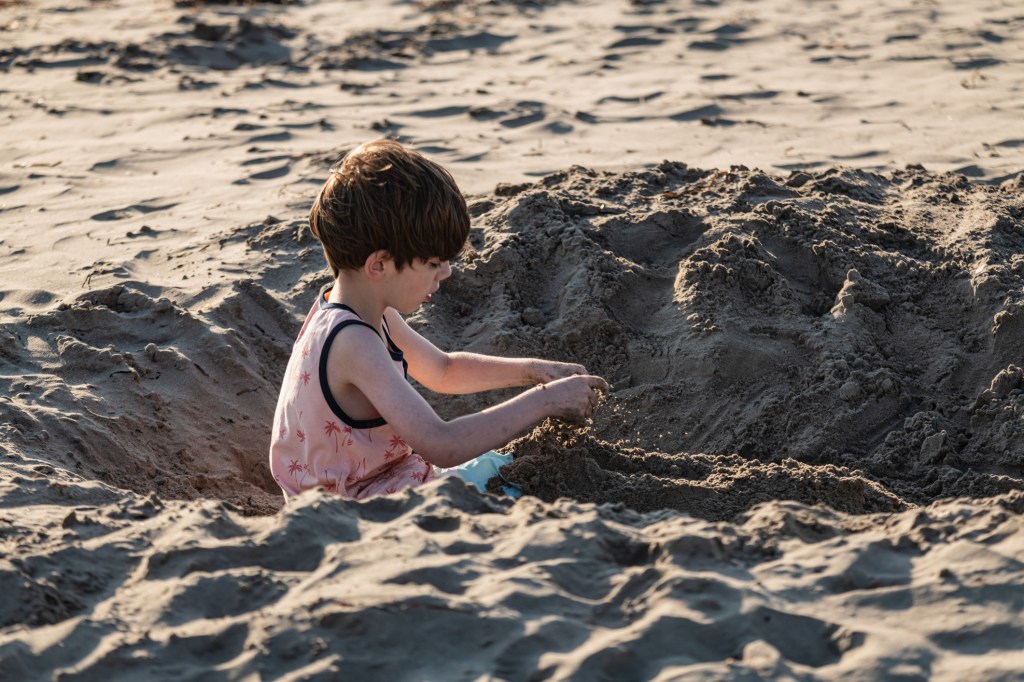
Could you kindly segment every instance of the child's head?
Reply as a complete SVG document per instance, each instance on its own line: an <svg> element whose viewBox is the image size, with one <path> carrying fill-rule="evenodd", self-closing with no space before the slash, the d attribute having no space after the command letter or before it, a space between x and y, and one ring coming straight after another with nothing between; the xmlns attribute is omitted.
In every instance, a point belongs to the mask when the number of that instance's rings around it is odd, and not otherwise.
<svg viewBox="0 0 1024 682"><path fill-rule="evenodd" d="M470 220L465 201L452 176L439 165L391 140L383 139L363 144L348 153L332 170L310 212L310 228L321 244L335 279L341 271L361 268L370 254L380 250L387 250L399 270L417 258L451 260L461 252L468 236Z"/></svg>

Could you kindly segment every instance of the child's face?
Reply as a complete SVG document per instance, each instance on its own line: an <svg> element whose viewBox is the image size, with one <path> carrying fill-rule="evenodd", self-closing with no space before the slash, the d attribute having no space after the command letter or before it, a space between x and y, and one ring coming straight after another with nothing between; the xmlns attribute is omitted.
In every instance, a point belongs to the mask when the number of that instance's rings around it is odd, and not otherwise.
<svg viewBox="0 0 1024 682"><path fill-rule="evenodd" d="M425 260L418 258L401 270L396 272L396 302L393 306L403 314L410 314L419 308L421 304L432 300L433 293L437 291L441 282L449 277L452 272L450 263L437 258L432 258Z"/></svg>

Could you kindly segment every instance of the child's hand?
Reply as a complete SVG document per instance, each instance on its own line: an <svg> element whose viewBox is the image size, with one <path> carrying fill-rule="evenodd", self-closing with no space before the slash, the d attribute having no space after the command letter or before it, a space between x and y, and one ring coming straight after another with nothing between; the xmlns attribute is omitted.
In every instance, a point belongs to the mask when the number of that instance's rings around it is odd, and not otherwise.
<svg viewBox="0 0 1024 682"><path fill-rule="evenodd" d="M609 388L608 383L601 377L583 374L565 377L541 386L540 390L544 391L552 408L550 416L558 417L571 422L583 422L592 415L602 396Z"/></svg>
<svg viewBox="0 0 1024 682"><path fill-rule="evenodd" d="M527 383L532 384L552 382L559 379L576 375L586 375L588 373L584 365L541 360L536 360L531 363L528 370L529 374Z"/></svg>

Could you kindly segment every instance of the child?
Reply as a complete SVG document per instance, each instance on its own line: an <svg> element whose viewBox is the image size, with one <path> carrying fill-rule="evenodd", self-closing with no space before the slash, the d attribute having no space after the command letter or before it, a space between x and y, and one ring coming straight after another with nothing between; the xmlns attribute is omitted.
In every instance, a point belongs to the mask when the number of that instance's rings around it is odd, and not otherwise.
<svg viewBox="0 0 1024 682"><path fill-rule="evenodd" d="M449 262L465 247L470 223L465 201L449 173L423 156L391 140L379 140L356 147L332 171L310 211L310 229L320 241L335 281L322 289L297 336L276 407L270 455L271 471L287 497L317 486L354 499L390 493L431 480L449 468L479 487L512 457L491 452L548 415L579 421L590 415L607 383L580 365L532 359L507 359L462 352L444 353L402 320L429 300L452 271ZM409 375L433 391L461 394L514 386L535 385L504 403L449 421L442 420L406 379Z"/></svg>

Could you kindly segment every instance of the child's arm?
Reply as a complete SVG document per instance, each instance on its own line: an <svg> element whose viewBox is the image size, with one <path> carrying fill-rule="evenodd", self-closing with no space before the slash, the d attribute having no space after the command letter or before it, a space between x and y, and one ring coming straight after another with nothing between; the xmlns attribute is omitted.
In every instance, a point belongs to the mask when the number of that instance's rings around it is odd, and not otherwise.
<svg viewBox="0 0 1024 682"><path fill-rule="evenodd" d="M340 373L365 396L375 408L416 451L431 463L443 467L460 465L487 451L501 446L543 418L551 416L580 421L591 414L598 401L598 391L607 390L608 384L600 377L583 375L571 376L532 388L513 398L491 408L446 422L442 420L396 369L384 345L372 330L361 326L352 326L337 337L328 355L328 371L333 374Z"/></svg>
<svg viewBox="0 0 1024 682"><path fill-rule="evenodd" d="M403 351L409 366L409 373L422 385L435 392L451 394L463 394L503 388L545 383L569 376L588 374L583 365L528 358L504 358L464 352L445 353L406 324L396 311L389 309L385 315L391 336Z"/></svg>

